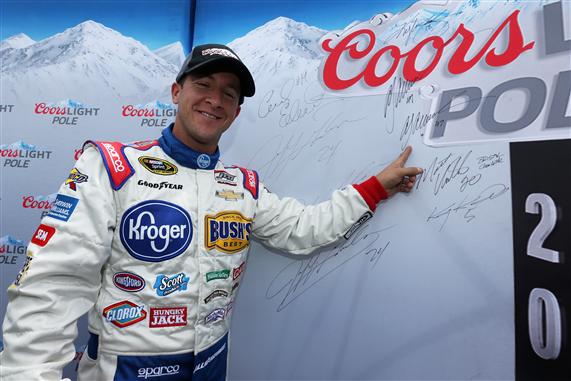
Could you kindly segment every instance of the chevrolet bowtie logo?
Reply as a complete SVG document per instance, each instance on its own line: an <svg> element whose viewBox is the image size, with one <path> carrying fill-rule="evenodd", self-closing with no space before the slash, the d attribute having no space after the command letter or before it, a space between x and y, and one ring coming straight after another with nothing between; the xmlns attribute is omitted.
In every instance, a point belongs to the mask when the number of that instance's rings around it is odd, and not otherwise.
<svg viewBox="0 0 571 381"><path fill-rule="evenodd" d="M227 200L235 200L242 199L244 198L244 194L240 192L235 192L231 190L225 190L223 191L216 191L216 196L219 197L223 198Z"/></svg>

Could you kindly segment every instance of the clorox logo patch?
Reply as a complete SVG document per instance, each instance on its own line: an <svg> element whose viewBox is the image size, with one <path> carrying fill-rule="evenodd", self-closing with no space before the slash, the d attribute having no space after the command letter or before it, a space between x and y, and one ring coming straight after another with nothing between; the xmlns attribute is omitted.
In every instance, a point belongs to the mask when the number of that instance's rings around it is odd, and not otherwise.
<svg viewBox="0 0 571 381"><path fill-rule="evenodd" d="M139 163L146 169L151 172L155 174L162 175L173 175L177 173L179 169L175 165L165 160L158 158L146 156L143 156L138 158Z"/></svg>
<svg viewBox="0 0 571 381"><path fill-rule="evenodd" d="M247 219L241 213L234 211L227 211L212 215L205 216L205 244L208 250L215 248L225 253L232 254L243 250L249 246L249 238L251 233L252 223L252 219Z"/></svg>
<svg viewBox="0 0 571 381"><path fill-rule="evenodd" d="M157 200L150 200L139 203L125 211L121 219L120 230L120 237L122 243L131 256L137 259L148 262L159 262L174 258L183 253L190 244L193 232L191 218L187 211L176 205L168 202Z"/></svg>
<svg viewBox="0 0 571 381"><path fill-rule="evenodd" d="M143 305L139 305L127 300L125 300L106 307L103 311L103 315L106 321L110 322L120 328L126 327L132 325L145 319L147 315Z"/></svg>

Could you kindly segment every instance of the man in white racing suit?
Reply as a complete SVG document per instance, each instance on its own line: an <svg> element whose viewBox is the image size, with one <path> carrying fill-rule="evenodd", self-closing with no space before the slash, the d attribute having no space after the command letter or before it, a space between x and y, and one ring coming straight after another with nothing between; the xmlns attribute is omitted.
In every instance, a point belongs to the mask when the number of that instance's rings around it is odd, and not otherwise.
<svg viewBox="0 0 571 381"><path fill-rule="evenodd" d="M172 88L173 102L179 106L175 123L164 130L158 140L128 144L109 142L86 142L82 155L61 187L51 210L42 220L29 245L25 265L8 291L9 303L3 327L4 350L0 356L0 379L5 380L61 380L63 367L76 355L73 342L77 334L76 321L88 312L90 340L79 365L79 380L132 380L145 379L209 381L225 381L228 347L228 332L235 295L245 266L250 239L254 237L269 246L292 253L305 254L349 236L375 209L378 202L399 191L410 191L420 169L403 167L411 151L408 147L398 159L378 174L365 181L334 192L330 200L313 206L306 206L291 198L280 198L266 189L254 170L225 166L219 161L218 141L239 114L243 98L254 95L254 82L250 73L234 52L225 46L209 44L195 47L185 62Z"/></svg>

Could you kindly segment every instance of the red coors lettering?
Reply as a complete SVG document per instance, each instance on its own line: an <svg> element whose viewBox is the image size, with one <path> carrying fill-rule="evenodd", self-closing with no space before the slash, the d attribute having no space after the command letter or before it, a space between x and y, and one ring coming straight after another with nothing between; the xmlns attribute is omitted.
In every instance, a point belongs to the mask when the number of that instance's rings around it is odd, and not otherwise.
<svg viewBox="0 0 571 381"><path fill-rule="evenodd" d="M155 111L154 109L148 110L150 109L138 109L136 108L132 105L125 105L127 106L122 106L122 116L127 117L154 117L155 115Z"/></svg>
<svg viewBox="0 0 571 381"><path fill-rule="evenodd" d="M24 208L41 209L49 210L52 206L52 203L46 200L43 200L39 201L35 200L34 196L24 196L22 205Z"/></svg>
<svg viewBox="0 0 571 381"><path fill-rule="evenodd" d="M36 103L34 112L37 114L56 115L66 115L66 107L51 106L47 106L46 103Z"/></svg>
<svg viewBox="0 0 571 381"><path fill-rule="evenodd" d="M525 44L521 28L518 21L519 10L516 10L499 26L479 52L470 59L465 59L474 41L474 34L461 23L450 39L445 41L439 36L428 37L420 42L408 52L403 53L397 45L388 45L375 52L365 66L364 70L352 78L340 78L337 70L339 62L344 53L354 60L363 59L371 53L376 43L376 37L373 31L366 29L361 29L351 33L340 41L335 47L331 46L332 39L326 39L322 44L322 49L329 53L323 68L323 83L332 90L341 90L351 87L362 79L368 86L375 87L383 85L391 78L397 69L401 60L404 60L403 71L403 78L410 82L418 81L428 76L438 64L441 58L445 47L450 44L460 35L461 41L457 49L452 55L447 66L449 73L457 75L466 72L475 66L485 54L485 61L489 66L496 67L504 66L516 60L522 53L533 48L535 41ZM430 43L435 52L430 63L424 69L416 70L416 59L423 48ZM509 33L508 47L498 55L495 48L489 50L492 44L507 26ZM382 75L377 77L376 70L379 61L383 55L389 55L393 65ZM369 43L363 50L357 50L358 42L363 40L364 36Z"/></svg>

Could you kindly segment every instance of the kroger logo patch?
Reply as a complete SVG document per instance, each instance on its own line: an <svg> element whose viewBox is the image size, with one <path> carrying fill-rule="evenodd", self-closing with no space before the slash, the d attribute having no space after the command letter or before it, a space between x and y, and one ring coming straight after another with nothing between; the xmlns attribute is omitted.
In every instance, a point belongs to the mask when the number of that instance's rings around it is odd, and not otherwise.
<svg viewBox="0 0 571 381"><path fill-rule="evenodd" d="M48 216L59 220L66 221L70 218L76 206L79 201L78 199L60 194L58 194L53 204Z"/></svg>
<svg viewBox="0 0 571 381"><path fill-rule="evenodd" d="M249 238L252 226L252 219L248 219L238 212L222 212L213 216L208 214L205 218L206 227L205 236L205 244L208 250L215 248L225 253L232 254L240 251L248 247L249 243Z"/></svg>
<svg viewBox="0 0 571 381"><path fill-rule="evenodd" d="M128 209L122 216L120 227L120 235L121 241L131 256L142 261L153 262L159 262L173 258L183 253L190 244L192 237L192 224L190 215L182 208L174 204L158 200L148 200L140 203Z"/></svg>
<svg viewBox="0 0 571 381"><path fill-rule="evenodd" d="M113 282L116 287L124 291L131 292L136 292L142 290L145 286L145 280L140 276L132 273L126 272L120 272L113 275Z"/></svg>
<svg viewBox="0 0 571 381"><path fill-rule="evenodd" d="M189 277L182 273L180 273L169 277L165 275L158 275L154 284L153 288L156 289L157 295L162 296L166 296L176 291L181 291L186 290L189 282Z"/></svg>
<svg viewBox="0 0 571 381"><path fill-rule="evenodd" d="M144 309L144 305L140 306L132 302L125 300L106 307L103 312L106 321L110 322L120 328L126 327L132 325L145 319L148 313Z"/></svg>

